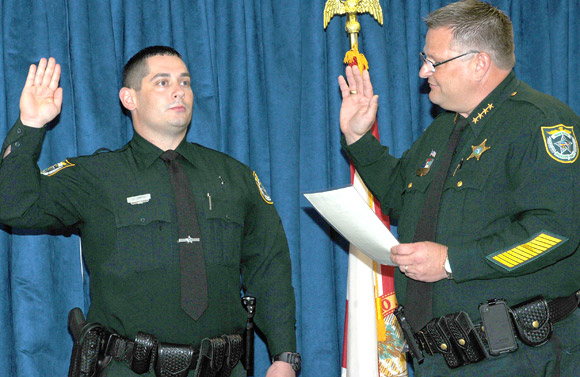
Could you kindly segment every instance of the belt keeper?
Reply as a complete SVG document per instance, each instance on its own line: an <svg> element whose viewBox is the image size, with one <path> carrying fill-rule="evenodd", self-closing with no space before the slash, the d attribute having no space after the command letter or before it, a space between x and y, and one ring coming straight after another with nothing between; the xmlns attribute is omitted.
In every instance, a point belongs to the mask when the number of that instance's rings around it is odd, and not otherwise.
<svg viewBox="0 0 580 377"><path fill-rule="evenodd" d="M224 356L226 351L226 347L227 343L223 338L219 337L217 338L212 338L211 340L213 344L214 356L213 360L210 363L211 369L215 371L219 371L221 369L224 362Z"/></svg>
<svg viewBox="0 0 580 377"><path fill-rule="evenodd" d="M155 361L157 345L157 339L151 334L142 332L138 332L135 338L135 342L131 364L131 369L138 374L143 374L151 370L153 365L155 365Z"/></svg>
<svg viewBox="0 0 580 377"><path fill-rule="evenodd" d="M122 337L115 333L111 333L107 340L107 343L105 347L105 355L112 356L114 360L119 361L126 361L127 357L127 353L126 344L122 351L119 350L121 347L120 343L124 341Z"/></svg>
<svg viewBox="0 0 580 377"><path fill-rule="evenodd" d="M434 353L427 339L427 338L422 330L419 330L416 335L416 336L421 344L421 346L425 352L426 351L431 356L435 355L434 354Z"/></svg>
<svg viewBox="0 0 580 377"><path fill-rule="evenodd" d="M222 338L226 343L226 353L224 359L224 366L226 366L233 369L239 361L242 354L242 343L243 343L241 335L223 335Z"/></svg>

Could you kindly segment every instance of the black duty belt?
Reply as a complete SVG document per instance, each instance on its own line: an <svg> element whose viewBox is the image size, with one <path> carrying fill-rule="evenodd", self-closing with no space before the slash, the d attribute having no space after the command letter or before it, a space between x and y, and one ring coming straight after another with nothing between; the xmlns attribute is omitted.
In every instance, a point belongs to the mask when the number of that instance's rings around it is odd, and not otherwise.
<svg viewBox="0 0 580 377"><path fill-rule="evenodd" d="M514 348L507 348L503 351L497 352L489 341L499 331L502 338L517 337L526 345L537 347L544 344L550 339L553 330L552 325L564 319L578 308L580 301L580 290L569 296L555 299L547 302L541 295L532 299L508 308L510 325L504 328L494 328L495 324L479 322L474 325L466 312L459 312L432 319L420 330L415 333L408 323L404 314L404 308L400 305L395 311L395 315L399 321L406 341L405 350L421 364L424 359L423 354L426 353L432 356L437 353L442 354L449 368L455 368L472 363L476 363L504 352L516 351L517 347L514 340ZM488 305L494 305L498 300L493 299L488 301Z"/></svg>
<svg viewBox="0 0 580 377"><path fill-rule="evenodd" d="M124 362L137 374L143 374L153 370L158 377L186 377L191 370L195 370L195 377L228 377L241 358L244 351L244 341L242 336L238 334L203 339L199 347L178 344L159 342L154 335L142 332L138 332L134 340L127 339L109 331L98 323L87 323L80 309L74 308L69 315L69 324L74 338L74 342L69 373L68 377L97 377L109 364L113 360Z"/></svg>
<svg viewBox="0 0 580 377"><path fill-rule="evenodd" d="M136 374L142 374L154 369L157 376L186 376L190 370L198 370L197 376L229 376L241 358L243 346L242 336L236 334L232 335L223 335L219 337L203 339L199 348L188 345L158 342L153 335L139 332L133 341L111 333L106 342L104 353L106 357L110 357L117 361L124 361Z"/></svg>
<svg viewBox="0 0 580 377"><path fill-rule="evenodd" d="M124 362L138 375L154 370L156 377L186 377L190 370L195 370L194 377L229 377L240 359L249 376L253 375L254 325L253 319L256 311L256 298L246 294L242 299L242 305L246 308L248 315L243 335L235 334L203 339L199 347L178 344L159 342L154 335L142 332L138 332L134 340L124 338L95 322L87 323L81 308L75 308L70 311L68 321L69 327L74 340L68 377L99 377L112 360Z"/></svg>

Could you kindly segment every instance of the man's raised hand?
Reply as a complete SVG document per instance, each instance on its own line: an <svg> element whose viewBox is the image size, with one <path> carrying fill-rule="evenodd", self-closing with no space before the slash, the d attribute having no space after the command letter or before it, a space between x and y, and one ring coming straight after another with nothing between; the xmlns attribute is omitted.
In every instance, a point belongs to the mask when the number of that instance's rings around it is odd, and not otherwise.
<svg viewBox="0 0 580 377"><path fill-rule="evenodd" d="M364 70L362 75L357 67L347 66L345 70L346 80L343 76L339 76L338 81L342 96L342 103L340 113L340 122L341 130L345 136L347 144L351 144L356 141L361 137L371 128L374 123L378 106L378 96L373 94L373 90L368 71Z"/></svg>
<svg viewBox="0 0 580 377"><path fill-rule="evenodd" d="M61 68L52 57L48 59L42 58L37 66L33 64L30 67L24 88L23 89L20 100L20 119L23 124L31 127L40 128L54 119L60 113L62 104L63 94L62 89L59 84Z"/></svg>

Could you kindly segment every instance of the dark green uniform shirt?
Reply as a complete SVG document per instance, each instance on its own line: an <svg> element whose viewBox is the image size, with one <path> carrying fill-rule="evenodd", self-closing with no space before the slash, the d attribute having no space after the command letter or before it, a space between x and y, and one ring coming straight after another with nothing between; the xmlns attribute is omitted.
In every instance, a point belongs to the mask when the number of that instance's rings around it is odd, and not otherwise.
<svg viewBox="0 0 580 377"><path fill-rule="evenodd" d="M580 118L568 107L556 99L536 91L517 79L513 72L470 114L451 165L441 198L438 218L436 242L447 246L454 280L444 279L434 283L433 312L435 317L466 310L474 321L479 321L478 304L493 298L504 298L511 306L539 294L549 299L571 294L580 288L580 255L577 251L580 239L580 164L575 133L580 130ZM349 146L343 145L366 184L397 223L401 243L412 242L415 230L428 189L436 173L455 124L456 114L447 112L436 118L433 123L401 158L394 158L370 133ZM398 301L404 305L407 279L404 274L396 272L395 287Z"/></svg>
<svg viewBox="0 0 580 377"><path fill-rule="evenodd" d="M2 153L11 144L11 152L0 164L0 220L7 225L20 228L77 227L81 233L83 254L90 276L92 303L87 317L131 338L139 331L155 334L160 341L187 344L198 344L201 339L228 333L239 333L244 329L247 315L240 302L240 291L242 287L257 298L256 324L265 333L271 354L296 350L295 331L295 305L288 246L280 219L265 190L259 187L257 176L246 166L225 154L184 141L175 150L184 156L182 164L190 180L199 219L208 279L209 306L200 319L194 322L180 307L180 276L177 227L173 193L166 164L159 157L163 151L136 134L126 146L116 151L69 159L39 173L36 163L46 130L25 127L18 121L6 138Z"/></svg>

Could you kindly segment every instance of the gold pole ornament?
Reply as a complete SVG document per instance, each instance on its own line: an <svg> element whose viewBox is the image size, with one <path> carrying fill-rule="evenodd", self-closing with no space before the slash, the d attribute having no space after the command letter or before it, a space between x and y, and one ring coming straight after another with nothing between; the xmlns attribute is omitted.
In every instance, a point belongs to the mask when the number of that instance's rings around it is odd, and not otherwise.
<svg viewBox="0 0 580 377"><path fill-rule="evenodd" d="M365 69L369 68L365 56L358 51L358 35L360 31L360 24L357 19L357 14L368 13L374 17L380 25L383 25L383 15L379 0L327 0L324 10L324 28L326 28L334 15L340 15L347 14L346 31L349 36L351 48L345 55L344 62L350 66L357 65L361 72Z"/></svg>

